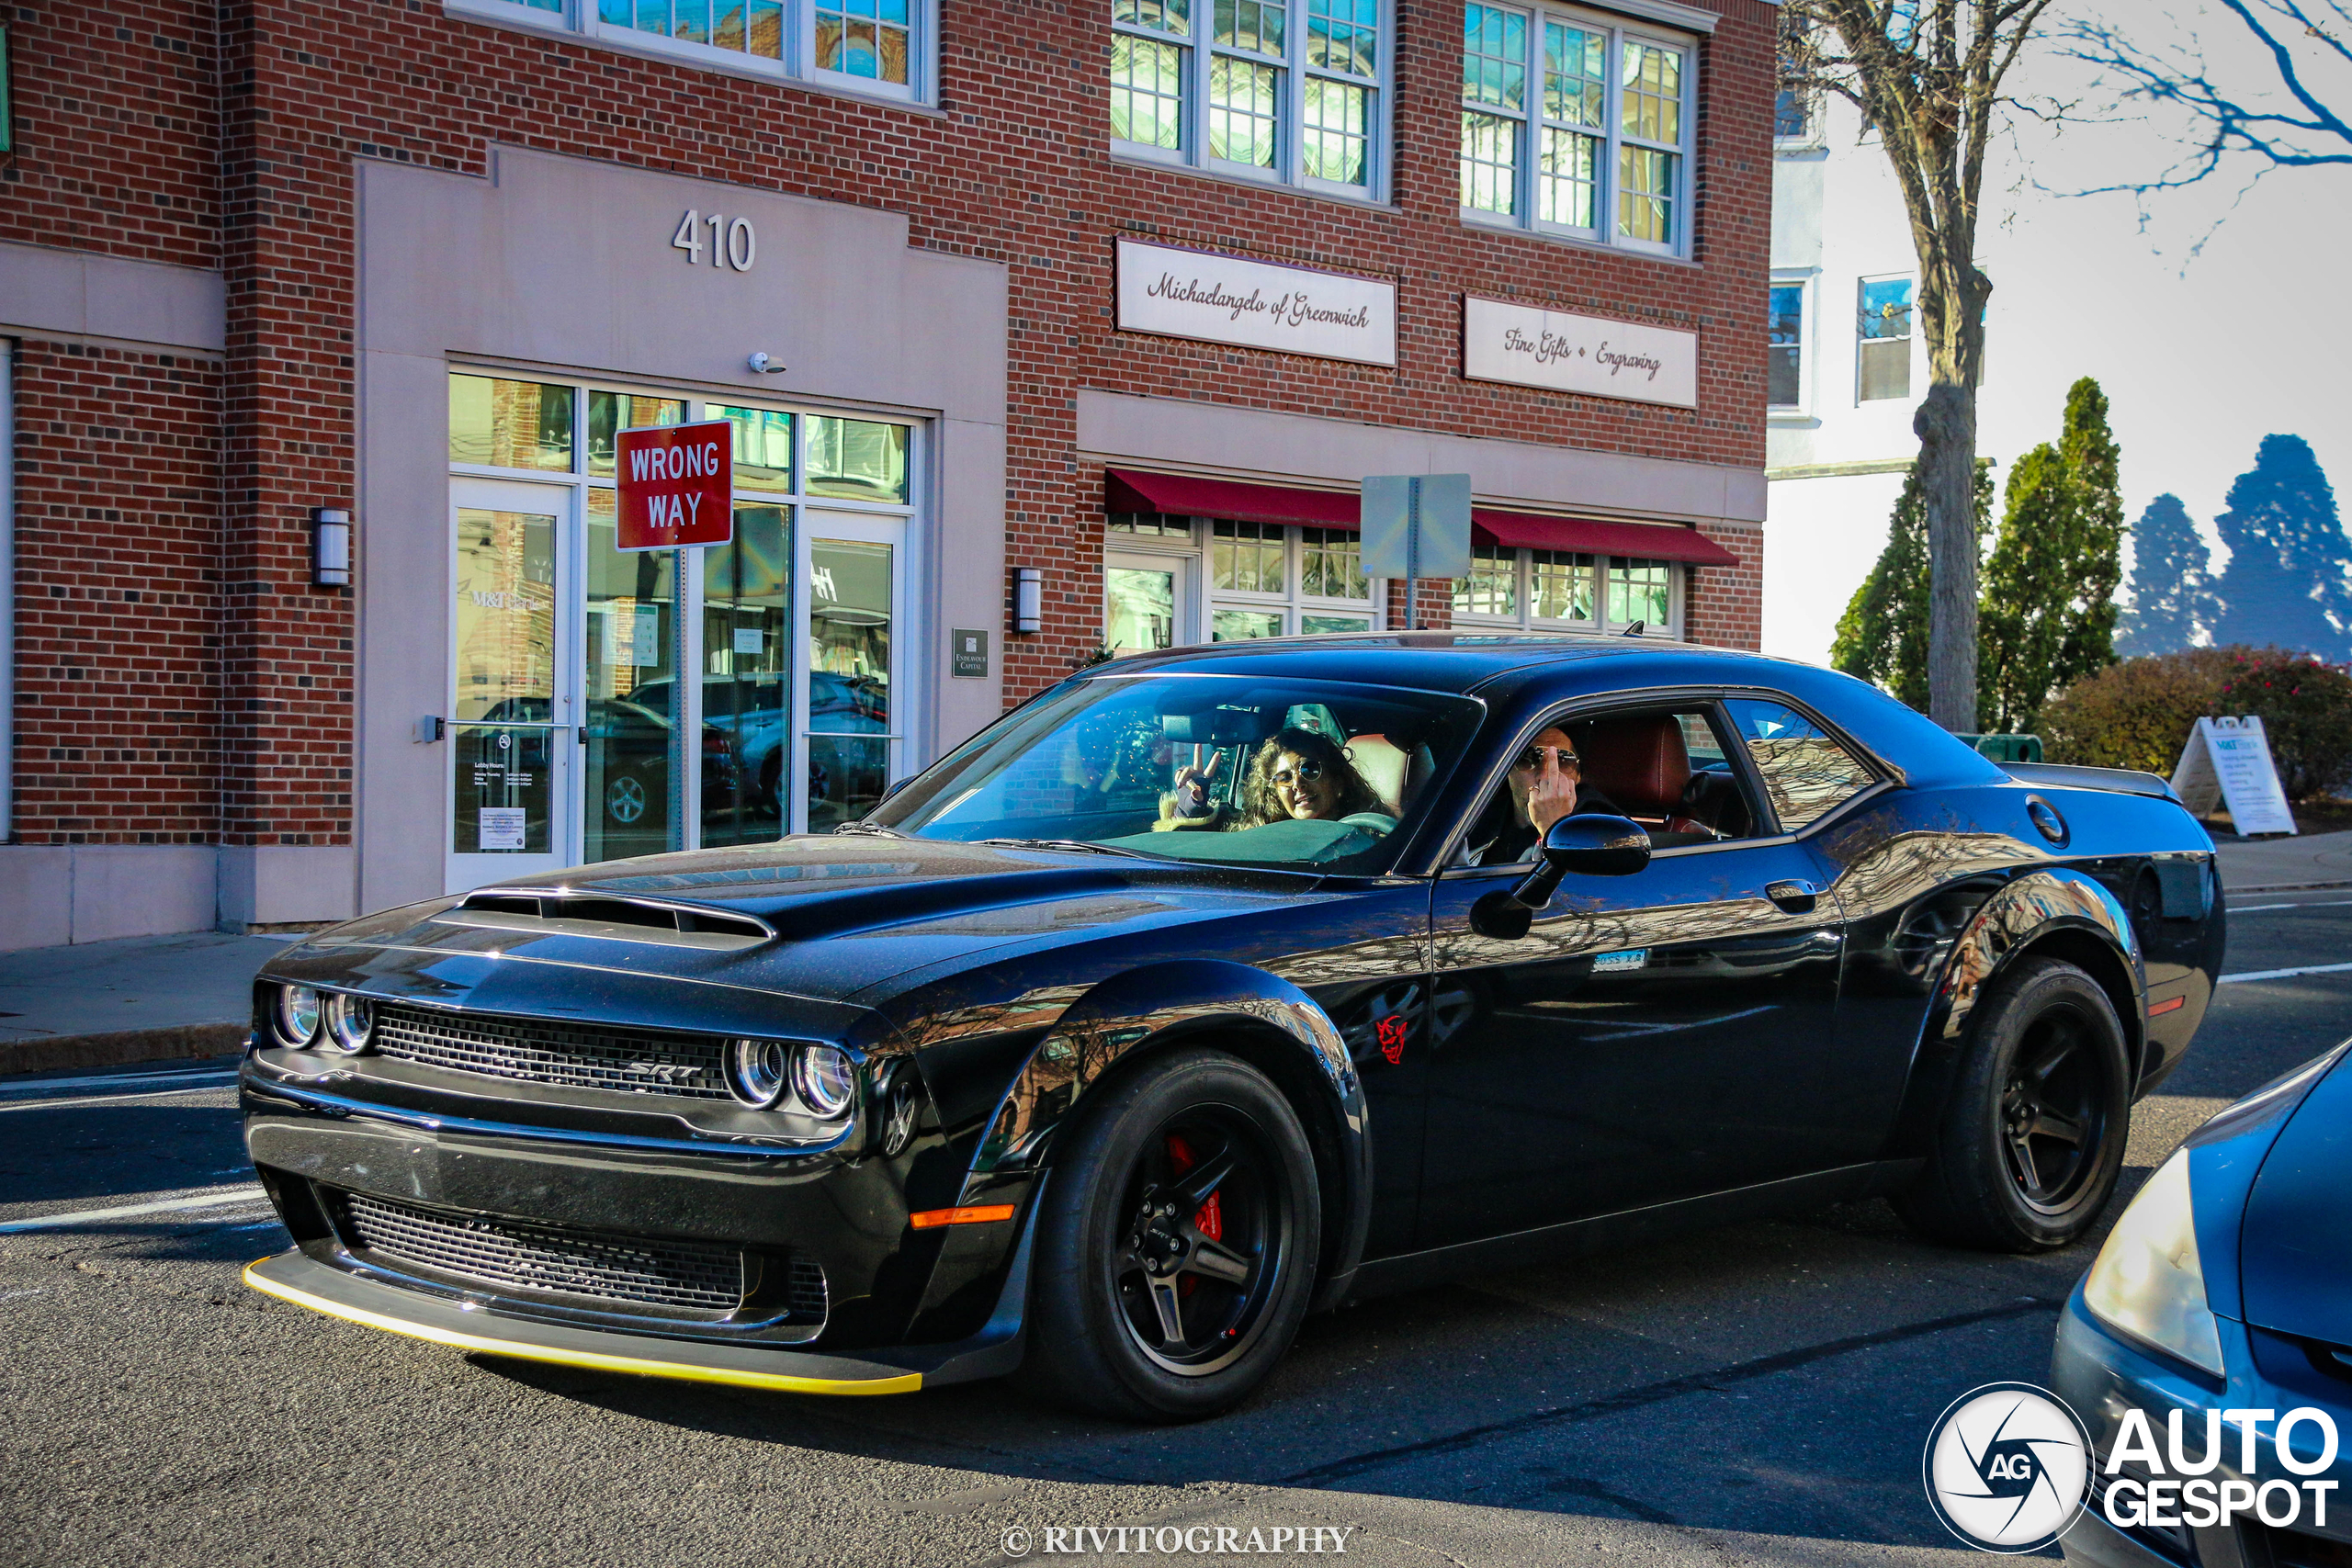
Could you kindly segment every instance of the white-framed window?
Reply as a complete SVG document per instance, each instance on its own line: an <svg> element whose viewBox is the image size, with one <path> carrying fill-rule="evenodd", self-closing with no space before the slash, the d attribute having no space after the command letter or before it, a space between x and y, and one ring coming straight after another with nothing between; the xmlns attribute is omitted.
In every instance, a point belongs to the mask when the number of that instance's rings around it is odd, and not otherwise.
<svg viewBox="0 0 2352 1568"><path fill-rule="evenodd" d="M1114 149L1122 154L1374 200L1385 191L1394 0L1114 0L1110 51L1111 132Z"/></svg>
<svg viewBox="0 0 2352 1568"><path fill-rule="evenodd" d="M447 10L489 20L509 20L577 34L616 48L742 73L800 81L810 85L915 102L936 98L933 51L938 0L444 0Z"/></svg>
<svg viewBox="0 0 2352 1568"><path fill-rule="evenodd" d="M1679 638L1683 583L1681 568L1664 560L1481 544L1473 546L1472 572L1453 584L1453 624L1460 628L1487 626L1623 633L1639 622L1644 636Z"/></svg>
<svg viewBox="0 0 2352 1568"><path fill-rule="evenodd" d="M1915 281L1908 275L1859 278L1857 317L1857 401L1908 399L1911 392Z"/></svg>
<svg viewBox="0 0 2352 1568"><path fill-rule="evenodd" d="M1696 45L1693 39L1570 10L1470 2L1464 6L1459 205L1464 220L1556 234L1656 254L1681 256L1690 254L1691 146L1696 119Z"/></svg>
<svg viewBox="0 0 2352 1568"><path fill-rule="evenodd" d="M1767 359L1768 407L1774 413L1803 413L1811 407L1810 362L1811 273L1774 273L1768 292L1768 338Z"/></svg>
<svg viewBox="0 0 2352 1568"><path fill-rule="evenodd" d="M1297 635L1372 630L1384 626L1385 580L1368 579L1363 570L1360 536L1349 529L1143 513L1114 513L1106 524L1105 646L1119 651Z"/></svg>

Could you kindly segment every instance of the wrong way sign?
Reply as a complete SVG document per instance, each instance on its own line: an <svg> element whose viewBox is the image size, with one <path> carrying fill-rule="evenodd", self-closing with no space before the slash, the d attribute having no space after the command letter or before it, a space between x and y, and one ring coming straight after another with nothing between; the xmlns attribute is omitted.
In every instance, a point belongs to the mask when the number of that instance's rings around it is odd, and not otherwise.
<svg viewBox="0 0 2352 1568"><path fill-rule="evenodd" d="M732 536L730 485L731 425L725 420L687 424L634 428L617 433L618 500L616 548L626 552L729 544Z"/></svg>

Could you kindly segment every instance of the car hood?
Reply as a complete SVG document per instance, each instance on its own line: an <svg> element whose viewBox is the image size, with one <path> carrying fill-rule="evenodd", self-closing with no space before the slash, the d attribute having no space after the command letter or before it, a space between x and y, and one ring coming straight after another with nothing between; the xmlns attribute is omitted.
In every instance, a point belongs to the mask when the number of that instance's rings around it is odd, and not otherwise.
<svg viewBox="0 0 2352 1568"><path fill-rule="evenodd" d="M2343 1055L2287 1121L2261 1166L2247 1201L2241 1238L2240 1263L2245 1321L2281 1333L2342 1346L2352 1342L2352 1057Z"/></svg>
<svg viewBox="0 0 2352 1568"><path fill-rule="evenodd" d="M492 885L461 902L476 908L537 893L567 900L612 899L749 918L775 933L772 939L729 944L588 919L469 919L475 910L451 899L388 912L312 938L318 947L380 946L406 951L422 963L465 955L617 972L870 1006L900 976L952 970L1002 948L1136 935L1277 905L1315 886L1315 876L1184 863L855 835L827 835L608 863Z"/></svg>

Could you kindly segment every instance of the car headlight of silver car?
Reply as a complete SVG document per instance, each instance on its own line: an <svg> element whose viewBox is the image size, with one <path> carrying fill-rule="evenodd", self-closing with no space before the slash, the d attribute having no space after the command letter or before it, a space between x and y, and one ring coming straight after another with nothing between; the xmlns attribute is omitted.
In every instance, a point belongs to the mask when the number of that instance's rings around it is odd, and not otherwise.
<svg viewBox="0 0 2352 1568"><path fill-rule="evenodd" d="M322 1011L321 993L309 986L287 985L280 988L276 1011L276 1022L281 1043L296 1048L307 1048L318 1035Z"/></svg>
<svg viewBox="0 0 2352 1568"><path fill-rule="evenodd" d="M2103 1322L2216 1376L2226 1375L2216 1318L2208 1304L2195 1230L2188 1150L2177 1151L2147 1181L2120 1217L2091 1268L2085 1287L2085 1304Z"/></svg>

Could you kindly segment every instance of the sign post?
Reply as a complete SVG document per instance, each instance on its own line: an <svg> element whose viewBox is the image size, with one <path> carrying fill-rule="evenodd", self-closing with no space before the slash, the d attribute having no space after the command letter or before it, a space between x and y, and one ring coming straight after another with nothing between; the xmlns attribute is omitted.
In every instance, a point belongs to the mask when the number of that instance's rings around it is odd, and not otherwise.
<svg viewBox="0 0 2352 1568"><path fill-rule="evenodd" d="M1363 571L1369 577L1403 578L1406 584L1405 630L1417 630L1417 583L1422 578L1455 580L1470 574L1471 483L1467 473L1420 476L1372 476L1363 480L1360 518Z"/></svg>
<svg viewBox="0 0 2352 1568"><path fill-rule="evenodd" d="M2191 814L2203 818L2224 800L2234 830L2242 835L2278 833L2292 836L2298 831L2267 747L2263 721L2256 716L2199 718L2170 782Z"/></svg>
<svg viewBox="0 0 2352 1568"><path fill-rule="evenodd" d="M699 762L699 748L688 745L685 596L687 550L732 542L731 467L733 426L726 420L626 429L616 435L617 508L616 549L623 553L667 550L673 553L671 726L668 739L668 815L670 849L682 849L688 809L688 768Z"/></svg>

